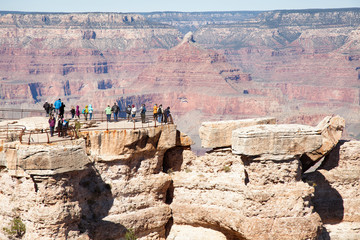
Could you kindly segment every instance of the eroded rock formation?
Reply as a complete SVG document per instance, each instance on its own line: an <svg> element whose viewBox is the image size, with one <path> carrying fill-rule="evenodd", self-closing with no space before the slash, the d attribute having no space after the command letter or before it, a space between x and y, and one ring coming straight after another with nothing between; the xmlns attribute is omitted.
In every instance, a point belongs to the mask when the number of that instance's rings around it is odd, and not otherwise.
<svg viewBox="0 0 360 240"><path fill-rule="evenodd" d="M190 236L194 239L212 238L217 240L228 239L330 239L357 239L360 233L357 227L359 223L358 185L359 181L358 158L359 143L355 141L342 142L328 154L319 169L309 173L303 174L301 157L308 153L328 146L327 137L340 135L339 122L342 127L341 117L328 117L317 127L275 124L272 118L262 120L263 124L234 128L230 148L225 138L223 147L217 147L202 156L196 156L189 146L194 143L173 124L132 130L89 130L80 132L83 139L40 145L30 145L4 141L0 142L0 182L2 186L0 194L0 229L8 227L12 220L19 217L26 226L25 239L122 239L131 229L139 239L165 239L180 240ZM253 149L247 141L239 141L238 138L255 139L260 137L267 147L261 152L257 146L261 141L252 141ZM238 121L242 123L260 123L259 119ZM4 231L0 231L0 238L5 239L9 238ZM204 135L207 142L211 138L211 134ZM223 130L224 121L217 124ZM214 127L217 123L206 123ZM327 134L320 134L325 128Z"/></svg>
<svg viewBox="0 0 360 240"><path fill-rule="evenodd" d="M152 105L156 103L171 107L180 129L188 133L198 143L197 131L201 122L207 121L274 116L282 123L315 124L329 114L341 114L347 121L345 136L358 137L359 89L359 28L359 9L275 11L264 12L172 13L126 14L104 13L39 14L1 13L0 56L0 94L1 104L17 107L42 109L42 104L45 100L52 101L60 97L65 100L67 106L95 104L95 111L100 110L115 100L123 107L129 103ZM180 46L182 34L179 29L185 34L189 30L193 31Z"/></svg>

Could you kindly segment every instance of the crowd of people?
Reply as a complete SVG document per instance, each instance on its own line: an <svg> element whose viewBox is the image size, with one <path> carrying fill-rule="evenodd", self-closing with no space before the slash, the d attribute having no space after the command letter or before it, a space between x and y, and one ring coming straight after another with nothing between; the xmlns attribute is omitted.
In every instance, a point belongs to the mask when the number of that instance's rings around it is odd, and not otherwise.
<svg viewBox="0 0 360 240"><path fill-rule="evenodd" d="M65 107L66 107L63 101L62 102L60 98L53 103L55 104L51 104L46 101L43 106L44 109L46 113L46 116L49 117L49 121L48 119L50 130L50 134L52 138L54 136L55 128L57 132L59 137L63 137L67 136L67 132L69 125L69 123L70 119L66 119L65 116ZM80 108L78 104L76 107L76 111L74 106L72 106L70 112L72 120L73 119L81 120L80 119L81 114L83 114L86 121L87 120L89 115L89 120L92 120L93 114L93 108L91 104L88 105L86 105L84 109L83 108L80 114Z"/></svg>
<svg viewBox="0 0 360 240"><path fill-rule="evenodd" d="M170 111L170 106L163 110L162 104L159 105L159 107L156 103L153 108L154 121L156 121L160 123L173 123L172 117ZM136 115L139 111L142 123L146 123L146 114L147 110L145 104L142 104L138 112L135 104L130 105L130 104L125 108L126 118L128 122L132 121L135 122L136 120ZM120 114L120 109L116 102L115 102L113 106L108 105L105 109L105 113L107 117L107 121L111 122L111 117L113 114L113 119L115 122L119 120Z"/></svg>
<svg viewBox="0 0 360 240"><path fill-rule="evenodd" d="M45 109L46 115L49 119L50 133L53 137L55 130L55 126L59 136L66 136L69 123L69 119L65 119L65 105L60 98L53 103L55 104L51 104L46 101L43 107ZM153 113L154 121L161 123L173 123L172 117L170 111L170 106L163 110L162 104L159 105L155 104L153 108ZM93 119L94 110L91 104L87 105L81 110L79 105L71 107L70 113L72 119L80 120L81 113L86 121ZM136 115L139 111L142 123L146 123L146 114L147 110L145 104L142 104L138 111L135 104L129 105L128 104L125 110L126 116L127 121L136 121ZM113 106L108 105L105 109L106 119L109 123L111 121L111 117L113 114L113 119L116 123L120 117L120 108L115 101Z"/></svg>

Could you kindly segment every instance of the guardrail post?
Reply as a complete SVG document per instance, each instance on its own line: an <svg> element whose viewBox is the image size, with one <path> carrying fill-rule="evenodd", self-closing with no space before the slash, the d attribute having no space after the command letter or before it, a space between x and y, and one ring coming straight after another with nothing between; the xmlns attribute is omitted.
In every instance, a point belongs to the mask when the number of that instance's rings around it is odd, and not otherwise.
<svg viewBox="0 0 360 240"><path fill-rule="evenodd" d="M45 128L45 132L47 136L47 142L49 145L50 141L49 136L47 130Z"/></svg>
<svg viewBox="0 0 360 240"><path fill-rule="evenodd" d="M31 135L32 131L30 131L28 143L29 146L30 144Z"/></svg>
<svg viewBox="0 0 360 240"><path fill-rule="evenodd" d="M22 137L25 132L25 128L24 130L23 128L19 136L20 143L22 143Z"/></svg>

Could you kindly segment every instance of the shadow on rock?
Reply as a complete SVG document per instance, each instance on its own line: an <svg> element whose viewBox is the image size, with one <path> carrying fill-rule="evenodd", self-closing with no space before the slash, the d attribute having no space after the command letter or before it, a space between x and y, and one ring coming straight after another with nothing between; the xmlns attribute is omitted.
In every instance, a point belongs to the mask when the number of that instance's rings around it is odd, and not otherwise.
<svg viewBox="0 0 360 240"><path fill-rule="evenodd" d="M313 172L317 169L324 169L329 171L330 170L338 166L338 164L340 156L339 154L340 148L345 142L348 142L346 140L342 140L338 142L338 144L329 152L330 153L323 158L322 158L317 161L314 161L309 158L306 154L303 154L300 159L300 160L302 164L302 171L303 173L309 170L309 172Z"/></svg>
<svg viewBox="0 0 360 240"><path fill-rule="evenodd" d="M320 215L321 219L324 224L334 224L339 223L343 220L344 214L344 208L343 201L342 197L337 190L333 188L327 180L321 173L316 171L316 172L305 174L303 177L303 181L307 182L310 185L315 187L314 197L312 199L314 206L315 211Z"/></svg>
<svg viewBox="0 0 360 240"><path fill-rule="evenodd" d="M91 239L98 240L109 240L118 238L125 235L127 230L122 224L101 220L108 215L109 211L113 204L114 200L111 190L111 186L103 181L100 175L92 165L83 177L81 177L78 187L75 191L78 191L78 198L77 200L81 209L81 219L78 227L80 232L88 234Z"/></svg>

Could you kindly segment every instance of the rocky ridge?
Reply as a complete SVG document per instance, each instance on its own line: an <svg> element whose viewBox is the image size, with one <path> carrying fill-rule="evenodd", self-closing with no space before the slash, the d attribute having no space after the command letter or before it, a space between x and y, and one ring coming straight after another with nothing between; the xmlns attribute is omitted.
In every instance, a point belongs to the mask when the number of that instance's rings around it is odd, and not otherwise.
<svg viewBox="0 0 360 240"><path fill-rule="evenodd" d="M344 119L335 116L326 118L318 127L270 124L258 119L233 121L232 125L243 126L233 132L232 138L254 139L252 148L242 150L247 143L232 140L229 149L228 140L215 144L216 148L201 156L196 156L191 150L192 139L176 130L176 125L167 125L159 127L134 130L94 130L81 132L83 139L55 144L35 145L22 145L17 142L1 142L0 160L1 202L7 208L0 208L1 227L7 227L14 217L20 217L25 224L27 229L23 239L106 239L121 239L129 229L133 229L139 239L165 239L180 240L190 235L201 240L205 236L217 236L216 239L318 239L357 239L360 233L356 227L359 223L358 185L359 179L357 163L359 157L356 151L360 145L355 141L337 143L334 138L344 126ZM316 151L326 156L319 169L305 174L302 168L303 156L325 146L327 151ZM205 139L213 139L212 134L217 135L216 123L221 130L226 122L212 122ZM266 146L272 146L272 151L259 152L255 142L259 135ZM1 232L0 237L6 239L6 234ZM283 141L285 136L288 145Z"/></svg>

